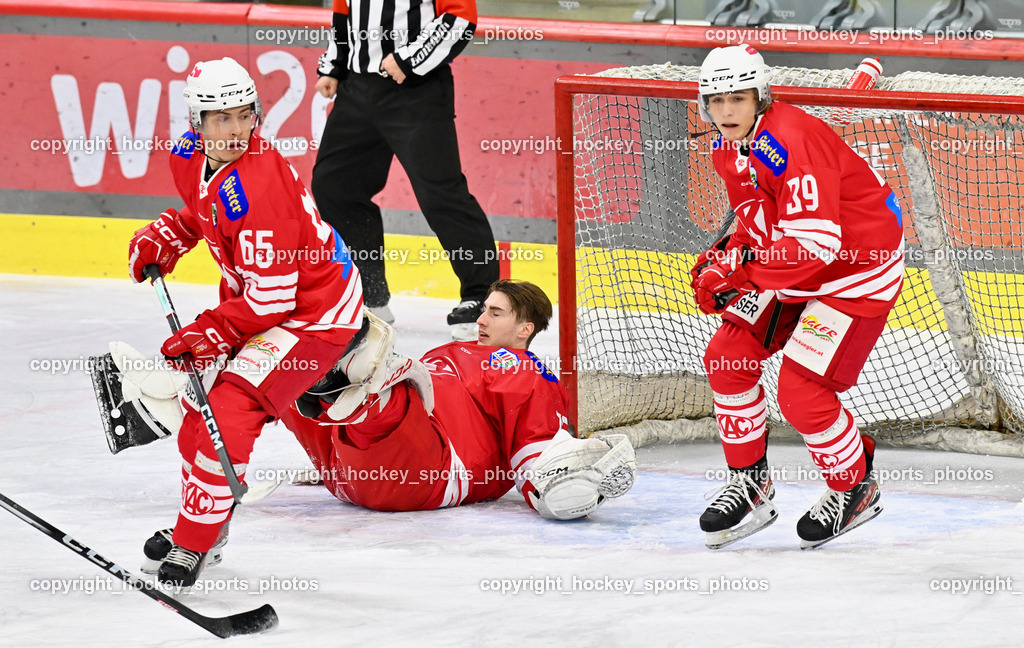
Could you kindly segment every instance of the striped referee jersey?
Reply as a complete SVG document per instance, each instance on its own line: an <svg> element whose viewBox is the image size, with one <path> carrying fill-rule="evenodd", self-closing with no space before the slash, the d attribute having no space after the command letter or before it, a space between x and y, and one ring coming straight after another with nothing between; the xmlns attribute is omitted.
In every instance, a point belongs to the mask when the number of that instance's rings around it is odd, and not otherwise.
<svg viewBox="0 0 1024 648"><path fill-rule="evenodd" d="M476 27L477 14L474 0L353 0L351 5L345 0L333 0L334 39L320 58L318 74L341 79L349 72L362 73L379 73L384 58L394 53L396 62L407 76L424 76L441 66L451 62L469 43Z"/></svg>

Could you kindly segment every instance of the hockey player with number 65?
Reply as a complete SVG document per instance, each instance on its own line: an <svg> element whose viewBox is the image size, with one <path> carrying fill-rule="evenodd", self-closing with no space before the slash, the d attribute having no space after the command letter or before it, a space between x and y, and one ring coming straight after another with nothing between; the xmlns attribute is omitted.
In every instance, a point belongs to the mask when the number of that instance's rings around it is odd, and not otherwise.
<svg viewBox="0 0 1024 648"><path fill-rule="evenodd" d="M320 219L311 196L285 158L253 131L263 116L254 81L236 61L226 58L196 64L187 79L184 92L192 128L179 139L169 158L173 180L185 204L180 210L169 209L157 220L136 232L129 246L130 276L138 283L146 278L145 268L155 263L163 274L171 273L178 259L204 239L220 271L219 303L170 336L160 350L173 364L189 353L198 367L207 367L208 398L233 470L243 482L249 456L265 422L281 417L302 393L336 364L363 323L361 278L338 234ZM144 357L121 343L93 375L112 452L145 443L180 429L177 439L182 461L181 505L174 528L156 532L143 549L161 584L191 587L207 560L216 561L225 535L235 500L203 418L193 403L178 404L177 391L186 383L185 375L162 368L140 369L127 363ZM119 417L120 427L110 424L110 412Z"/></svg>
<svg viewBox="0 0 1024 648"><path fill-rule="evenodd" d="M778 401L782 414L801 435L829 490L796 524L802 548L815 547L875 517L881 510L878 487L871 475L874 450L873 438L860 433L852 413L842 406L836 394L854 386L902 288L904 264L901 208L888 184L828 124L791 105L772 101L769 84L770 72L759 53L747 44L714 49L706 58L699 73L699 111L720 133L712 155L714 167L725 183L731 208L736 212L736 230L700 256L691 272L696 301L702 313L722 314L722 324L709 343L704 360L714 396L714 406L730 479L699 520L709 548L721 548L775 522L774 491L767 461L766 398L760 383L762 362L779 351L784 355L778 381Z"/></svg>

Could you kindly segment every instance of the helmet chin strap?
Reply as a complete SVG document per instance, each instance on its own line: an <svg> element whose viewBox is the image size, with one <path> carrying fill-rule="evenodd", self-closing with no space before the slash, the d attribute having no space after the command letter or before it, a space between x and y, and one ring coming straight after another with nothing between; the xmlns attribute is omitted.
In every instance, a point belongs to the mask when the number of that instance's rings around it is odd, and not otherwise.
<svg viewBox="0 0 1024 648"><path fill-rule="evenodd" d="M745 147L749 147L750 143L746 141L750 135L756 131L758 125L763 117L763 112L756 116L755 120L752 124L749 130L744 135L742 138Z"/></svg>
<svg viewBox="0 0 1024 648"><path fill-rule="evenodd" d="M198 133L202 142L201 150L208 161L216 162L221 165L225 165L230 163L230 161L216 158L209 154L206 149L206 140L201 131ZM251 143L251 138L255 129L255 124L253 128L254 129L250 130L249 136L246 140L246 151Z"/></svg>

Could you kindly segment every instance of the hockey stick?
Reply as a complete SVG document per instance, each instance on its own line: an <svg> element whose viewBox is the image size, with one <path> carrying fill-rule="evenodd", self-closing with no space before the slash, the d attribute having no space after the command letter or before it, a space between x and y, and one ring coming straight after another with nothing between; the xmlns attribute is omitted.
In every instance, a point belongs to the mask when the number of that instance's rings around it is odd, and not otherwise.
<svg viewBox="0 0 1024 648"><path fill-rule="evenodd" d="M137 577L111 561L101 556L91 549L0 493L0 506L89 561L96 564L109 574L118 578L132 587L218 637L225 638L237 635L252 634L268 630L277 626L278 620L277 614L271 605L266 604L256 609L224 617L208 617L200 614L159 590L152 584Z"/></svg>
<svg viewBox="0 0 1024 648"><path fill-rule="evenodd" d="M190 354L185 353L180 360L186 369L192 389L220 462L236 505L240 503L247 490L246 486L240 482L233 468L201 379ZM158 265L151 264L144 267L144 273L153 283L163 310L172 332L176 333L182 328Z"/></svg>

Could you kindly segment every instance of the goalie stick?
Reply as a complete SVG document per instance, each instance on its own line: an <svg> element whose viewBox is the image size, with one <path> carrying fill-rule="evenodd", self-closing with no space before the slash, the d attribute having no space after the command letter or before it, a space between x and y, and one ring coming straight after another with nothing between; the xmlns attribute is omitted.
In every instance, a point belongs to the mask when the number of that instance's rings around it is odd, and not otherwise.
<svg viewBox="0 0 1024 648"><path fill-rule="evenodd" d="M239 481L231 463L216 420L214 416L199 374L190 354L184 354L180 360L186 369L191 387L222 467L236 505L240 503L247 490L246 486ZM177 333L181 327L180 323L158 265L150 264L144 268L144 275L150 279L157 291L158 298L172 332Z"/></svg>
<svg viewBox="0 0 1024 648"><path fill-rule="evenodd" d="M90 562L94 563L109 574L116 577L147 596L215 635L222 638L261 632L275 628L279 621L276 612L271 605L267 604L252 610L223 617L209 617L202 615L158 589L150 583L137 577L113 562L107 559L0 493L0 506Z"/></svg>

